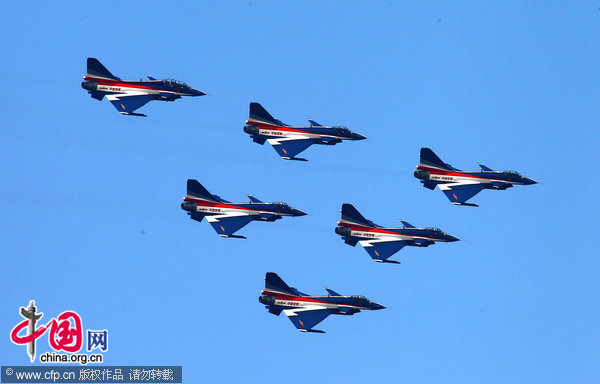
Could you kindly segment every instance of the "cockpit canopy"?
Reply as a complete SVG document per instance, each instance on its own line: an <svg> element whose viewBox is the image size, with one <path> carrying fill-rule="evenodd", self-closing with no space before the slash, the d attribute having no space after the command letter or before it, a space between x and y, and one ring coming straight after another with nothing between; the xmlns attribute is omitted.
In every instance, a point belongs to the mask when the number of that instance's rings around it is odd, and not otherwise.
<svg viewBox="0 0 600 384"><path fill-rule="evenodd" d="M290 206L287 204L283 202L279 202L275 203L276 206L281 209L290 209Z"/></svg>
<svg viewBox="0 0 600 384"><path fill-rule="evenodd" d="M428 230L436 234L441 235L445 233L439 228L429 227L430 228L425 228Z"/></svg>
<svg viewBox="0 0 600 384"><path fill-rule="evenodd" d="M178 80L172 79L164 79L163 81L163 85L168 88L175 89L181 89L186 90L191 89L187 84Z"/></svg>
<svg viewBox="0 0 600 384"><path fill-rule="evenodd" d="M355 296L351 296L351 298L359 302L364 303L368 303L369 301L365 296L359 295L353 295Z"/></svg>
<svg viewBox="0 0 600 384"><path fill-rule="evenodd" d="M518 172L517 171L507 170L508 171L504 171L503 173L509 176L516 177L521 177L521 174Z"/></svg>
<svg viewBox="0 0 600 384"><path fill-rule="evenodd" d="M343 126L335 126L334 128L339 131L346 133L349 133L350 131L347 127Z"/></svg>

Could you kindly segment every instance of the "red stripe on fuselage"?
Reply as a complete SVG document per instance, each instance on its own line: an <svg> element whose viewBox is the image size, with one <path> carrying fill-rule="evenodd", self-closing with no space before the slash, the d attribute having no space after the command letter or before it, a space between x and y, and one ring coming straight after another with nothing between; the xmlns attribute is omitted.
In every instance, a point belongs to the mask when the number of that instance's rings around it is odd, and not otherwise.
<svg viewBox="0 0 600 384"><path fill-rule="evenodd" d="M338 221L338 225L349 227L352 231L371 232L384 234L403 235L401 236L414 237L420 237L413 235L407 234L391 231L385 229L363 226L352 223L342 221Z"/></svg>
<svg viewBox="0 0 600 384"><path fill-rule="evenodd" d="M86 76L85 75L84 80L90 81L94 81L98 83L98 85L108 86L121 87L134 88L143 89L158 90L160 89L153 88L146 86L135 84L127 83L127 82L104 79Z"/></svg>
<svg viewBox="0 0 600 384"><path fill-rule="evenodd" d="M214 202L198 199L191 198L186 196L185 198L184 196L184 201L191 201L196 203L200 206L207 207L224 208L233 209L245 210L254 211L260 212L265 210L262 210L254 209L250 208L237 206L229 204Z"/></svg>
<svg viewBox="0 0 600 384"><path fill-rule="evenodd" d="M277 300L282 300L302 302L317 303L327 304L348 307L360 307L358 306L354 306L350 304L345 304L333 303L326 301L300 296L293 296L276 292L271 291L264 289L266 290L262 290L262 294L273 296Z"/></svg>
<svg viewBox="0 0 600 384"><path fill-rule="evenodd" d="M131 88L143 90L152 90L156 91L176 94L183 93L181 92L166 90L162 89L154 88L147 86L120 81L117 81L108 79L98 78L88 76L84 76L84 80L89 81L94 81L98 83L98 85L116 87ZM100 90L101 92L105 92L104 90Z"/></svg>
<svg viewBox="0 0 600 384"><path fill-rule="evenodd" d="M490 180L494 180L503 181L498 179L489 178L479 175L473 175L465 173L460 173L453 171L449 171L441 170L436 168L432 168L420 165L418 165L417 168L419 170L425 170L430 172L430 174L440 175L447 176L454 176L461 177L474 178Z"/></svg>
<svg viewBox="0 0 600 384"><path fill-rule="evenodd" d="M270 291L265 289L261 292L264 294L272 296L277 300L297 301L302 302L320 303L329 304L334 304L328 302L309 298L307 297L295 296L284 294L283 293Z"/></svg>

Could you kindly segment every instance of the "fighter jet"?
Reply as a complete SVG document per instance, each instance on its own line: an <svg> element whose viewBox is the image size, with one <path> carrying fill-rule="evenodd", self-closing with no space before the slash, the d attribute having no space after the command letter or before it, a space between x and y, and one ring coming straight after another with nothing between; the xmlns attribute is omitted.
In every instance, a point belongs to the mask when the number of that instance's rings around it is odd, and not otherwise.
<svg viewBox="0 0 600 384"><path fill-rule="evenodd" d="M133 112L152 100L173 101L184 96L202 96L206 94L196 89L190 87L186 84L177 80L167 79L158 80L152 77L147 75L148 81L133 81L123 80L113 75L97 58L87 58L87 73L81 85L83 89L87 90L91 97L98 100L102 100L104 96L112 103L119 113L126 115L146 117L146 115Z"/></svg>
<svg viewBox="0 0 600 384"><path fill-rule="evenodd" d="M362 296L344 296L326 287L328 296L310 296L288 286L276 273L268 272L265 277L265 289L260 293L259 302L265 305L269 312L278 316L283 311L297 329L302 332L325 333L324 331L311 329L330 315L352 315L363 310L375 310L384 309L385 307Z"/></svg>
<svg viewBox="0 0 600 384"><path fill-rule="evenodd" d="M375 262L401 264L387 259L406 246L426 247L437 242L451 242L458 241L459 239L442 231L440 228L417 228L405 221L401 220L403 228L386 228L373 223L373 222L364 218L356 209L353 205L346 203L342 205L341 214L341 218L334 232L341 236L345 243L354 246L359 242Z"/></svg>
<svg viewBox="0 0 600 384"><path fill-rule="evenodd" d="M262 145L267 141L271 144L282 159L291 160L307 161L306 159L295 157L300 153L313 144L330 145L334 145L345 140L362 140L367 138L342 126L323 126L308 118L310 126L290 126L274 118L258 103L252 102L250 105L249 117L243 130L257 143Z"/></svg>
<svg viewBox="0 0 600 384"><path fill-rule="evenodd" d="M183 198L183 202L180 207L187 212L191 219L201 222L205 216L219 236L233 238L246 238L243 236L232 235L237 231L252 221L264 221L271 222L280 219L284 216L303 216L307 214L300 210L290 207L288 204L280 202L274 203L265 203L250 195L248 195L250 203L232 203L223 199L219 196L209 193L197 180L187 179L187 195Z"/></svg>
<svg viewBox="0 0 600 384"><path fill-rule="evenodd" d="M484 189L505 190L515 185L527 185L536 184L537 182L521 175L515 171L495 171L480 163L481 171L467 172L459 170L444 162L429 148L421 148L420 153L420 163L413 175L420 180L424 187L433 190L436 185L444 192L452 204L477 207L478 205L465 202Z"/></svg>

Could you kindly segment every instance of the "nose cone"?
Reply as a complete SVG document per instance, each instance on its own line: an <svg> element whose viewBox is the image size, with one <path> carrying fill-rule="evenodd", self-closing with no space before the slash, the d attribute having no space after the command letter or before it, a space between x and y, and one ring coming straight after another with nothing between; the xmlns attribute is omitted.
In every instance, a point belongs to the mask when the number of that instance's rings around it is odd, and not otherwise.
<svg viewBox="0 0 600 384"><path fill-rule="evenodd" d="M451 235L445 234L445 236L444 237L447 242L455 242L461 240L456 237Z"/></svg>
<svg viewBox="0 0 600 384"><path fill-rule="evenodd" d="M201 96L206 95L205 93L197 89L193 88L192 87L190 94L191 92L191 96Z"/></svg>
<svg viewBox="0 0 600 384"><path fill-rule="evenodd" d="M308 214L298 209L293 208L292 211L292 215L295 216L304 216Z"/></svg>
<svg viewBox="0 0 600 384"><path fill-rule="evenodd" d="M530 185L537 184L537 182L530 178L524 177L523 180L524 185Z"/></svg>
<svg viewBox="0 0 600 384"><path fill-rule="evenodd" d="M380 304L375 302L371 302L372 309L374 310L378 310L385 309L386 307Z"/></svg>
<svg viewBox="0 0 600 384"><path fill-rule="evenodd" d="M355 140L362 140L366 139L366 137L360 134L353 132L352 134L352 138Z"/></svg>

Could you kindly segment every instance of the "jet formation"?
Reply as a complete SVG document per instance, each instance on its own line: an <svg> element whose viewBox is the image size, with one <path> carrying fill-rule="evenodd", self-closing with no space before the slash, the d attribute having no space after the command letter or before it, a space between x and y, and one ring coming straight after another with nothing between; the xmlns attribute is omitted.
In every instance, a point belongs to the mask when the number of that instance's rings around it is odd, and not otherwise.
<svg viewBox="0 0 600 384"><path fill-rule="evenodd" d="M342 126L322 126L313 120L308 119L310 126L290 126L274 118L259 103L251 102L249 110L249 117L243 131L250 135L254 142L263 145L266 141L272 146L282 159L290 160L307 161L306 159L295 157L313 144L328 145L334 145L345 140L362 140L367 138Z"/></svg>
<svg viewBox="0 0 600 384"><path fill-rule="evenodd" d="M345 243L355 247L358 242L364 248L374 261L378 262L399 264L400 262L387 259L406 246L427 247L438 242L454 242L460 240L459 239L442 231L440 228L417 228L402 219L403 228L388 228L380 226L363 217L353 205L347 203L342 205L341 214L341 218L334 232L341 236Z"/></svg>
<svg viewBox="0 0 600 384"><path fill-rule="evenodd" d="M420 180L424 187L432 190L437 186L443 191L452 204L456 205L471 206L477 207L478 205L466 202L478 193L485 189L502 190L513 187L513 185L530 185L538 183L529 178L523 176L515 171L495 171L480 163L478 163L482 171L465 172L453 167L449 164L444 162L429 148L421 148L420 153L420 163L413 175Z"/></svg>
<svg viewBox="0 0 600 384"><path fill-rule="evenodd" d="M258 299L270 313L278 316L283 312L300 332L325 333L313 328L330 315L353 315L364 310L378 310L386 308L382 305L359 295L346 296L326 287L327 295L314 296L303 293L285 283L276 273L266 272L265 287ZM406 246L427 247L438 242L455 242L460 240L436 227L418 228L403 220L402 227L382 227L365 218L352 204L344 203L341 210L341 218L334 230L345 243L354 247L359 243L375 262L401 264L389 258ZM211 193L196 180L188 178L186 195L180 207L194 220L201 222L205 217L220 237L246 239L234 233L253 221L273 222L287 216L303 216L307 214L282 202L266 203L248 194L249 203L233 203ZM147 116L134 112L152 100L172 101L188 96L202 96L206 94L178 80L158 79L147 75L148 80L123 80L112 74L97 58L87 58L87 71L81 86L95 99L101 101L105 96L121 114L132 116ZM267 141L283 160L308 161L296 156L315 144L332 146L347 140L363 140L367 138L342 126L324 126L309 118L309 126L290 126L275 118L258 102L250 102L249 117L243 129L255 143L262 145ZM454 205L478 206L467 201L484 189L505 190L516 185L531 185L537 182L514 171L496 171L478 162L481 171L468 172L459 170L444 162L430 148L420 148L420 162L413 175L427 188L433 190L437 185ZM29 309L21 308L21 314L29 319L30 330L35 320L35 308L32 301ZM32 361L35 357L35 342L31 342L28 351Z"/></svg>
<svg viewBox="0 0 600 384"><path fill-rule="evenodd" d="M207 191L197 180L187 179L187 194L182 201L181 208L187 212L191 219L201 222L205 216L210 223L219 236L228 238L246 238L243 236L234 235L234 233L253 221L260 221L273 222L285 216L304 216L306 213L298 209L291 207L287 204L282 202L270 203L266 203L248 194L250 203L232 203L223 199L219 195L214 195Z"/></svg>
<svg viewBox="0 0 600 384"><path fill-rule="evenodd" d="M205 93L189 86L181 81L169 79L163 79L159 80L147 75L148 80L133 81L123 80L115 76L96 58L87 58L87 73L81 85L83 89L87 90L91 97L101 101L104 96L111 102L118 112L125 115L146 117L146 115L133 112L153 100L172 101L179 99L183 96L203 96Z"/></svg>
<svg viewBox="0 0 600 384"><path fill-rule="evenodd" d="M363 310L377 310L384 309L384 306L368 299L363 296L344 296L326 287L328 296L314 296L308 295L288 286L276 273L268 272L265 277L265 289L260 293L259 302L265 305L269 312L277 316L283 311L297 329L302 332L325 333L324 331L312 329L330 315L352 315Z"/></svg>

